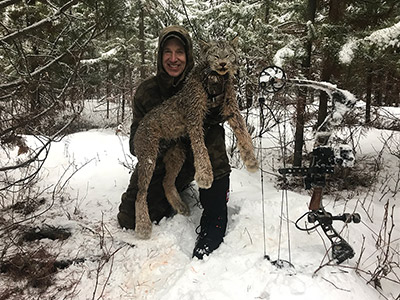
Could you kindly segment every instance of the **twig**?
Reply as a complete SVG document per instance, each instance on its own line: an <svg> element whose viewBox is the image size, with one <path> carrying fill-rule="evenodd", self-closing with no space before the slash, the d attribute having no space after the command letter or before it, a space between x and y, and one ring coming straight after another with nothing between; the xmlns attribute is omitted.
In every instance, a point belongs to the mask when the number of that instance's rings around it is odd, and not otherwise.
<svg viewBox="0 0 400 300"><path fill-rule="evenodd" d="M336 289L341 290L346 292L350 292L352 291L342 288L339 287L331 281L323 277L321 277L321 278L329 283L335 287Z"/></svg>

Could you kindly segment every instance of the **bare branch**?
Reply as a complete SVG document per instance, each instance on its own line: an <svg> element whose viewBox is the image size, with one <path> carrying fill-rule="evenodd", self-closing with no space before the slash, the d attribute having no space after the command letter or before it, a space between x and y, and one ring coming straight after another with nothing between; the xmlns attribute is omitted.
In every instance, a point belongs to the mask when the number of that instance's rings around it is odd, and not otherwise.
<svg viewBox="0 0 400 300"><path fill-rule="evenodd" d="M68 2L57 11L54 15L50 16L22 29L12 33L5 36L0 39L0 42L9 42L38 28L46 24L50 23L59 17L60 13L61 14L70 7L78 2L77 0L72 0Z"/></svg>
<svg viewBox="0 0 400 300"><path fill-rule="evenodd" d="M56 102L54 102L54 103L45 109L41 112L36 115L29 118L24 118L18 125L11 127L8 128L0 133L0 137L1 137L13 131L34 121L45 115L52 109L53 109L56 104Z"/></svg>
<svg viewBox="0 0 400 300"><path fill-rule="evenodd" d="M51 61L36 70L28 75L28 77L33 77L43 72L50 67L55 63L59 61L67 55L71 54L73 48L77 45L81 38L89 32L96 28L96 24L95 24L91 26L80 35L74 42L66 51L55 58ZM23 78L19 79L9 83L3 84L0 85L0 89L5 89L15 87L20 85L25 81L27 81ZM93 33L92 31L92 35L93 37Z"/></svg>
<svg viewBox="0 0 400 300"><path fill-rule="evenodd" d="M21 2L21 0L2 0L4 1L0 1L0 10L8 6L15 4L19 2Z"/></svg>
<svg viewBox="0 0 400 300"><path fill-rule="evenodd" d="M39 157L43 151L46 151L46 158L40 160L41 163L36 169L33 173L10 184L4 187L0 188L0 191L6 190L11 186L27 180L28 179L35 177L38 173L43 165L45 160L46 160L51 142L55 140L58 136L64 132L67 127L71 125L71 124L75 119L77 115L75 115L71 120L58 131L44 143L41 147L33 156L26 160L16 165L3 167L1 168L0 169L1 172L6 171L13 170L28 166L36 161L39 161Z"/></svg>

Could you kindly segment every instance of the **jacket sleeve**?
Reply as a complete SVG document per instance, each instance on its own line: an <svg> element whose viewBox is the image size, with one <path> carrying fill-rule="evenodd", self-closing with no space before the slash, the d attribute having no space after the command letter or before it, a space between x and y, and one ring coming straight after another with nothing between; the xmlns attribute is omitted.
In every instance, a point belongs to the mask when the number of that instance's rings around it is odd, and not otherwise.
<svg viewBox="0 0 400 300"><path fill-rule="evenodd" d="M134 141L134 137L141 121L145 115L155 107L159 105L163 102L160 89L158 85L155 77L151 77L140 84L137 89L133 100L132 111L133 116L130 130L130 134L129 145L131 154L135 156ZM160 140L159 150L162 155L171 146L171 141Z"/></svg>
<svg viewBox="0 0 400 300"><path fill-rule="evenodd" d="M133 112L133 117L131 126L130 131L130 137L129 141L130 153L133 155L135 155L133 139L140 122L146 113L144 108L142 105L142 99L136 95L140 94L136 92L133 102L133 109L132 114Z"/></svg>

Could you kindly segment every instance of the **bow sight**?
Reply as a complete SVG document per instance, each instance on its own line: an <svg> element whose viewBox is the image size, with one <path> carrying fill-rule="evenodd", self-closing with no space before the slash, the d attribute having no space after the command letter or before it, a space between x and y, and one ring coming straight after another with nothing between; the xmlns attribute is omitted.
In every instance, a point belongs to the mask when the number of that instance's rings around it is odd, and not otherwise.
<svg viewBox="0 0 400 300"><path fill-rule="evenodd" d="M335 156L335 152L332 147L324 146L320 146L313 149L312 154L312 159L310 167L300 167L282 168L278 169L278 172L283 175L304 176L305 178L304 182L306 190L310 189L315 186L320 187L324 187L326 182L325 175L334 173L334 165L347 166L351 166L354 160L354 157L352 151L343 147L343 146L339 148L339 151L336 151L338 156Z"/></svg>
<svg viewBox="0 0 400 300"><path fill-rule="evenodd" d="M260 73L259 82L261 89L269 93L274 93L279 91L280 90L285 86L286 82L286 75L284 71L280 68L276 66L271 66L266 68Z"/></svg>
<svg viewBox="0 0 400 300"><path fill-rule="evenodd" d="M317 128L315 146L311 155L311 162L309 167L299 167L281 168L277 171L286 178L286 175L296 176L304 178L305 189L312 189L312 196L309 205L309 211L299 218L295 224L297 228L303 231L310 231L320 226L332 244L332 256L338 264L354 256L354 252L352 248L339 234L332 226L333 221L341 221L347 223L353 222L358 223L362 220L358 213L351 214L347 213L335 216L325 210L322 204L322 191L326 184L326 175L333 174L335 165L348 166L352 166L354 158L351 148L343 146L336 150L327 145L332 132L333 127L338 124L337 114L335 115L333 111L326 119L321 127ZM277 92L283 88L287 81L299 86L308 86L326 91L331 97L333 104L340 103L349 111L355 104L355 99L348 97L343 90L338 89L332 85L324 83L298 79L290 80L287 79L284 71L280 67L272 66L264 69L260 74L259 83L261 90L269 93L273 93ZM317 223L316 225L306 228L301 228L298 224L306 216L309 223ZM265 105L265 102L260 102L261 105Z"/></svg>

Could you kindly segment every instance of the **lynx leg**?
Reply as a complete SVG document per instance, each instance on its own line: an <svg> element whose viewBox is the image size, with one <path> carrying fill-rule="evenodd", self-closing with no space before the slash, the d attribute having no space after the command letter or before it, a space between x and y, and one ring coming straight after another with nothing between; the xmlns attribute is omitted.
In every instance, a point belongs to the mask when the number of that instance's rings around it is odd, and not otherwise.
<svg viewBox="0 0 400 300"><path fill-rule="evenodd" d="M204 140L203 127L197 128L194 127L190 129L188 128L194 159L195 174L194 177L199 187L202 188L207 189L211 187L213 180L213 175L212 166L209 158L208 151L205 145Z"/></svg>
<svg viewBox="0 0 400 300"><path fill-rule="evenodd" d="M152 229L152 223L150 219L147 202L147 192L152 176L155 166L157 151L153 151L157 147L153 147L152 151L146 153L144 156L143 153L137 153L137 156L140 163L138 165L138 191L136 200L135 207L136 222L135 231L139 238L144 239L149 239L151 235Z"/></svg>
<svg viewBox="0 0 400 300"><path fill-rule="evenodd" d="M147 193L140 192L140 194L138 191L135 207L136 220L135 231L137 235L140 239L149 239L151 235L152 229L152 224L149 215L147 203Z"/></svg>
<svg viewBox="0 0 400 300"><path fill-rule="evenodd" d="M175 181L181 169L185 159L185 153L182 145L179 143L170 149L169 149L164 157L166 172L163 182L164 191L168 201L177 213L188 216L190 214L190 210L187 204L183 202L176 188Z"/></svg>
<svg viewBox="0 0 400 300"><path fill-rule="evenodd" d="M251 137L248 131L245 123L240 113L239 109L234 107L229 108L231 109L227 108L232 112L231 115L232 117L228 119L228 123L234 132L234 133L238 140L238 145L241 156L246 167L249 172L256 172L258 169L258 162L255 156L254 151L254 147L252 143ZM230 102L228 106L233 104Z"/></svg>

